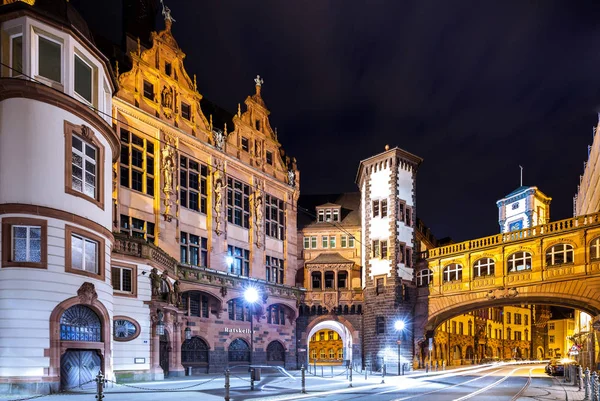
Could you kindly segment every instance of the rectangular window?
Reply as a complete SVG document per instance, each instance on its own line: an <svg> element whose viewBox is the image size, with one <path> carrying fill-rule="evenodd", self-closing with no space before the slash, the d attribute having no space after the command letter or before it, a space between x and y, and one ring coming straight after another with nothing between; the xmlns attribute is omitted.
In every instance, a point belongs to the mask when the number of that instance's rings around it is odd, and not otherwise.
<svg viewBox="0 0 600 401"><path fill-rule="evenodd" d="M382 259L386 259L388 256L388 245L387 240L383 241L380 241L381 251L381 257Z"/></svg>
<svg viewBox="0 0 600 401"><path fill-rule="evenodd" d="M41 76L56 82L61 83L62 81L62 45L59 43L41 36L38 36L38 44L39 48L38 57L38 74Z"/></svg>
<svg viewBox="0 0 600 401"><path fill-rule="evenodd" d="M172 67L171 63L165 62L165 74L169 76L171 76L172 71Z"/></svg>
<svg viewBox="0 0 600 401"><path fill-rule="evenodd" d="M266 235L270 237L282 240L285 238L285 209L283 201L270 195L266 195L265 216L265 221Z"/></svg>
<svg viewBox="0 0 600 401"><path fill-rule="evenodd" d="M405 217L405 204L401 202L399 202L398 207L398 218L400 221L404 221Z"/></svg>
<svg viewBox="0 0 600 401"><path fill-rule="evenodd" d="M519 331L515 331L514 334L515 338L513 339L520 341L522 338L522 333Z"/></svg>
<svg viewBox="0 0 600 401"><path fill-rule="evenodd" d="M515 314L514 316L515 324L520 325L522 324L522 315L520 314Z"/></svg>
<svg viewBox="0 0 600 401"><path fill-rule="evenodd" d="M331 220L332 213L331 209L326 209L325 212L325 220L326 222L330 222Z"/></svg>
<svg viewBox="0 0 600 401"><path fill-rule="evenodd" d="M549 343L554 343L555 341L555 337L554 335L550 335L549 338Z"/></svg>
<svg viewBox="0 0 600 401"><path fill-rule="evenodd" d="M2 219L2 266L7 267L11 266L41 268L47 268L47 221L45 220L20 217Z"/></svg>
<svg viewBox="0 0 600 401"><path fill-rule="evenodd" d="M180 202L181 206L205 214L207 213L207 195L208 189L207 185L208 167L203 164L183 156L180 156L180 170L179 168L180 178L179 182L180 190Z"/></svg>
<svg viewBox="0 0 600 401"><path fill-rule="evenodd" d="M352 236L349 237L348 248L354 248L355 246L355 238Z"/></svg>
<svg viewBox="0 0 600 401"><path fill-rule="evenodd" d="M244 137L241 137L241 147L243 151L248 152L249 150L249 142L248 138Z"/></svg>
<svg viewBox="0 0 600 401"><path fill-rule="evenodd" d="M507 324L511 324L512 319L511 318L511 313L509 312L507 312L507 316L505 317L507 317L506 322Z"/></svg>
<svg viewBox="0 0 600 401"><path fill-rule="evenodd" d="M120 217L120 232L128 235L134 238L146 239L149 242L154 242L155 236L155 224L151 222L144 221L144 220L131 217L121 214Z"/></svg>
<svg viewBox="0 0 600 401"><path fill-rule="evenodd" d="M372 217L379 217L380 212L379 209L379 202L380 201L376 200L372 202Z"/></svg>
<svg viewBox="0 0 600 401"><path fill-rule="evenodd" d="M376 319L376 332L379 336L381 334L385 334L385 317L381 316L377 316Z"/></svg>
<svg viewBox="0 0 600 401"><path fill-rule="evenodd" d="M187 233L182 231L180 234L180 257L181 263L197 266L208 267L207 260L208 259L207 238L192 234Z"/></svg>
<svg viewBox="0 0 600 401"><path fill-rule="evenodd" d="M336 236L330 236L329 238L330 246L328 246L332 249L336 248Z"/></svg>
<svg viewBox="0 0 600 401"><path fill-rule="evenodd" d="M379 240L373 240L372 243L372 257L375 258L379 258L380 256L380 249Z"/></svg>
<svg viewBox="0 0 600 401"><path fill-rule="evenodd" d="M272 282L280 284L284 284L284 260L280 259L274 257L266 256L266 280Z"/></svg>
<svg viewBox="0 0 600 401"><path fill-rule="evenodd" d="M143 93L144 97L152 101L154 101L154 85L148 81L144 80L143 83Z"/></svg>
<svg viewBox="0 0 600 401"><path fill-rule="evenodd" d="M310 249L310 237L304 237L303 239L304 245L304 249Z"/></svg>
<svg viewBox="0 0 600 401"><path fill-rule="evenodd" d="M235 274L248 277L249 275L249 264L250 252L247 250L238 247L228 246L228 256L232 257L231 263L229 267L229 273Z"/></svg>
<svg viewBox="0 0 600 401"><path fill-rule="evenodd" d="M555 328L555 324L553 323L549 323L548 326L548 330L554 330Z"/></svg>
<svg viewBox="0 0 600 401"><path fill-rule="evenodd" d="M136 270L135 266L130 267L116 266L112 266L111 270L113 291L117 293L131 294L135 294L134 287L134 281L136 278Z"/></svg>
<svg viewBox="0 0 600 401"><path fill-rule="evenodd" d="M323 236L321 237L322 243L322 248L328 248L329 242L328 236Z"/></svg>
<svg viewBox="0 0 600 401"><path fill-rule="evenodd" d="M249 229L250 200L249 202L250 192L250 186L228 176L227 183L228 183L227 190L227 222Z"/></svg>
<svg viewBox="0 0 600 401"><path fill-rule="evenodd" d="M325 220L325 211L323 210L318 210L318 222L324 222Z"/></svg>
<svg viewBox="0 0 600 401"><path fill-rule="evenodd" d="M405 250L405 265L408 267L412 267L412 249L408 247L406 247Z"/></svg>
<svg viewBox="0 0 600 401"><path fill-rule="evenodd" d="M181 114L183 118L189 121L191 118L191 110L190 105L182 102L181 105Z"/></svg>
<svg viewBox="0 0 600 401"><path fill-rule="evenodd" d="M269 165L273 165L273 153L269 151L266 151L266 163Z"/></svg>
<svg viewBox="0 0 600 401"><path fill-rule="evenodd" d="M75 191L82 193L91 198L96 199L97 195L97 176L98 172L97 167L97 148L76 135L72 135L72 155L71 159L72 165L71 188Z"/></svg>
<svg viewBox="0 0 600 401"><path fill-rule="evenodd" d="M317 247L317 236L311 236L311 247L312 249L316 249Z"/></svg>
<svg viewBox="0 0 600 401"><path fill-rule="evenodd" d="M121 127L120 132L121 147L120 160L120 181L121 185L152 196L154 195L155 178L154 161L155 163L154 145L151 139L144 139Z"/></svg>
<svg viewBox="0 0 600 401"><path fill-rule="evenodd" d="M386 217L387 215L387 199L383 199L382 201L381 199L380 207L381 217Z"/></svg>
<svg viewBox="0 0 600 401"><path fill-rule="evenodd" d="M406 226L411 227L412 225L412 212L411 208L407 207L406 208L405 222Z"/></svg>
<svg viewBox="0 0 600 401"><path fill-rule="evenodd" d="M384 286L384 279L382 278L377 278L376 281L376 294L378 295L383 294L385 289Z"/></svg>
<svg viewBox="0 0 600 401"><path fill-rule="evenodd" d="M22 42L23 36L19 35L17 36L11 36L11 45L10 49L11 53L10 58L11 56L11 76L15 77L23 73L23 55Z"/></svg>
<svg viewBox="0 0 600 401"><path fill-rule="evenodd" d="M340 221L339 218L339 209L333 209L333 221L336 222Z"/></svg>
<svg viewBox="0 0 600 401"><path fill-rule="evenodd" d="M75 92L79 95L89 103L92 103L92 90L93 86L92 84L93 80L92 67L85 61L81 58L75 54L74 61L74 82Z"/></svg>
<svg viewBox="0 0 600 401"><path fill-rule="evenodd" d="M95 238L90 234L82 235L80 230L67 226L66 232L68 244L67 251L68 256L65 270L71 272L78 272L92 276L103 276L104 270L104 266L99 262L103 259L100 251L101 247L101 242ZM102 241L102 252L104 247Z"/></svg>
<svg viewBox="0 0 600 401"><path fill-rule="evenodd" d="M341 238L340 245L341 243L341 248L347 248L347 238L349 238L345 235L341 235L340 240Z"/></svg>
<svg viewBox="0 0 600 401"><path fill-rule="evenodd" d="M529 317L528 315L524 315L524 323L526 326L529 324L528 320L529 322Z"/></svg>

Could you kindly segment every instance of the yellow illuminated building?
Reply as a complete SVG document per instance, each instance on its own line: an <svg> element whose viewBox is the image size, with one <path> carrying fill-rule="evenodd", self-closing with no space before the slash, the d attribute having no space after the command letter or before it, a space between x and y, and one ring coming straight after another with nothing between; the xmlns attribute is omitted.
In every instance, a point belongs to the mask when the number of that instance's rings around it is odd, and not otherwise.
<svg viewBox="0 0 600 401"><path fill-rule="evenodd" d="M342 364L344 359L343 348L343 343L341 337L336 331L330 330L320 330L311 337L309 345L310 352L309 361L311 363L338 364Z"/></svg>

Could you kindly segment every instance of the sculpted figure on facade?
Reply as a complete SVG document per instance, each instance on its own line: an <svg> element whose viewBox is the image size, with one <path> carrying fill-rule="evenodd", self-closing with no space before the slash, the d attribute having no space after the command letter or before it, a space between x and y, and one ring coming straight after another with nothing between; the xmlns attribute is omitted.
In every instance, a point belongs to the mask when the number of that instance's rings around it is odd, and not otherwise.
<svg viewBox="0 0 600 401"><path fill-rule="evenodd" d="M165 197L164 201L165 209L164 216L166 220L170 221L171 217L171 212L170 208L172 203L171 196L174 192L173 187L173 176L176 166L175 140L167 135L163 133L163 138L165 138L165 143L162 148L161 155L162 159L161 168L164 183L163 188L163 192Z"/></svg>
<svg viewBox="0 0 600 401"><path fill-rule="evenodd" d="M257 189L254 194L254 209L255 223L254 227L255 239L255 243L258 248L261 248L263 240L264 213L264 206L262 186L260 183Z"/></svg>
<svg viewBox="0 0 600 401"><path fill-rule="evenodd" d="M164 5L163 0L161 0L162 10L162 14L164 17L165 21L168 21L169 23L176 22L174 18L171 15L171 11L169 7Z"/></svg>
<svg viewBox="0 0 600 401"><path fill-rule="evenodd" d="M294 187L296 186L296 182L295 181L296 175L294 170L288 170L288 182L289 186Z"/></svg>
<svg viewBox="0 0 600 401"><path fill-rule="evenodd" d="M226 137L223 131L217 128L213 128L212 133L213 131L214 144L216 148L222 151L224 148Z"/></svg>
<svg viewBox="0 0 600 401"><path fill-rule="evenodd" d="M161 280L160 276L159 276L157 268L153 268L151 271L150 276L151 285L152 289L152 296L157 296L159 295Z"/></svg>
<svg viewBox="0 0 600 401"><path fill-rule="evenodd" d="M215 226L214 230L217 235L223 234L222 219L223 197L227 186L225 185L224 181L224 177L223 170L224 166L223 162L218 159L215 159L214 166L215 170L213 174L214 200Z"/></svg>
<svg viewBox="0 0 600 401"><path fill-rule="evenodd" d="M161 103L163 107L168 109L172 109L173 101L173 89L170 87L164 86L162 91L161 94Z"/></svg>
<svg viewBox="0 0 600 401"><path fill-rule="evenodd" d="M178 307L181 305L181 295L180 284L179 280L176 280L173 285L173 290L171 302L174 305Z"/></svg>

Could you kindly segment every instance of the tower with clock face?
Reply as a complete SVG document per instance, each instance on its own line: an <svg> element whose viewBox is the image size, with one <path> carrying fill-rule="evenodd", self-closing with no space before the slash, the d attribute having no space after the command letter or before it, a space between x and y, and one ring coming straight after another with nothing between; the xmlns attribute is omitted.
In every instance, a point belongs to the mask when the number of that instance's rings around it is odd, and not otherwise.
<svg viewBox="0 0 600 401"><path fill-rule="evenodd" d="M550 213L549 215L551 198L547 196L536 187L532 186L521 186L496 202L499 210L499 224L501 233L521 230L538 225L545 224L549 221Z"/></svg>

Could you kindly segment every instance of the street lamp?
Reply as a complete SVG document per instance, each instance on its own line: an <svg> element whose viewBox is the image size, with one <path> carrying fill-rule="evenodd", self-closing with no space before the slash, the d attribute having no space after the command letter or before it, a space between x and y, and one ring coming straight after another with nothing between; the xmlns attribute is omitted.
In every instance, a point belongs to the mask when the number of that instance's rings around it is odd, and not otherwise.
<svg viewBox="0 0 600 401"><path fill-rule="evenodd" d="M250 330L251 330L250 359L250 366L253 362L253 353L254 333L253 326L254 304L258 301L259 295L257 289L253 287L248 287L244 293L244 298L250 310L250 321L251 325Z"/></svg>
<svg viewBox="0 0 600 401"><path fill-rule="evenodd" d="M398 333L397 346L398 362L398 375L402 374L401 373L401 339L402 333L405 327L405 322L402 320L397 320L394 325L395 328Z"/></svg>

